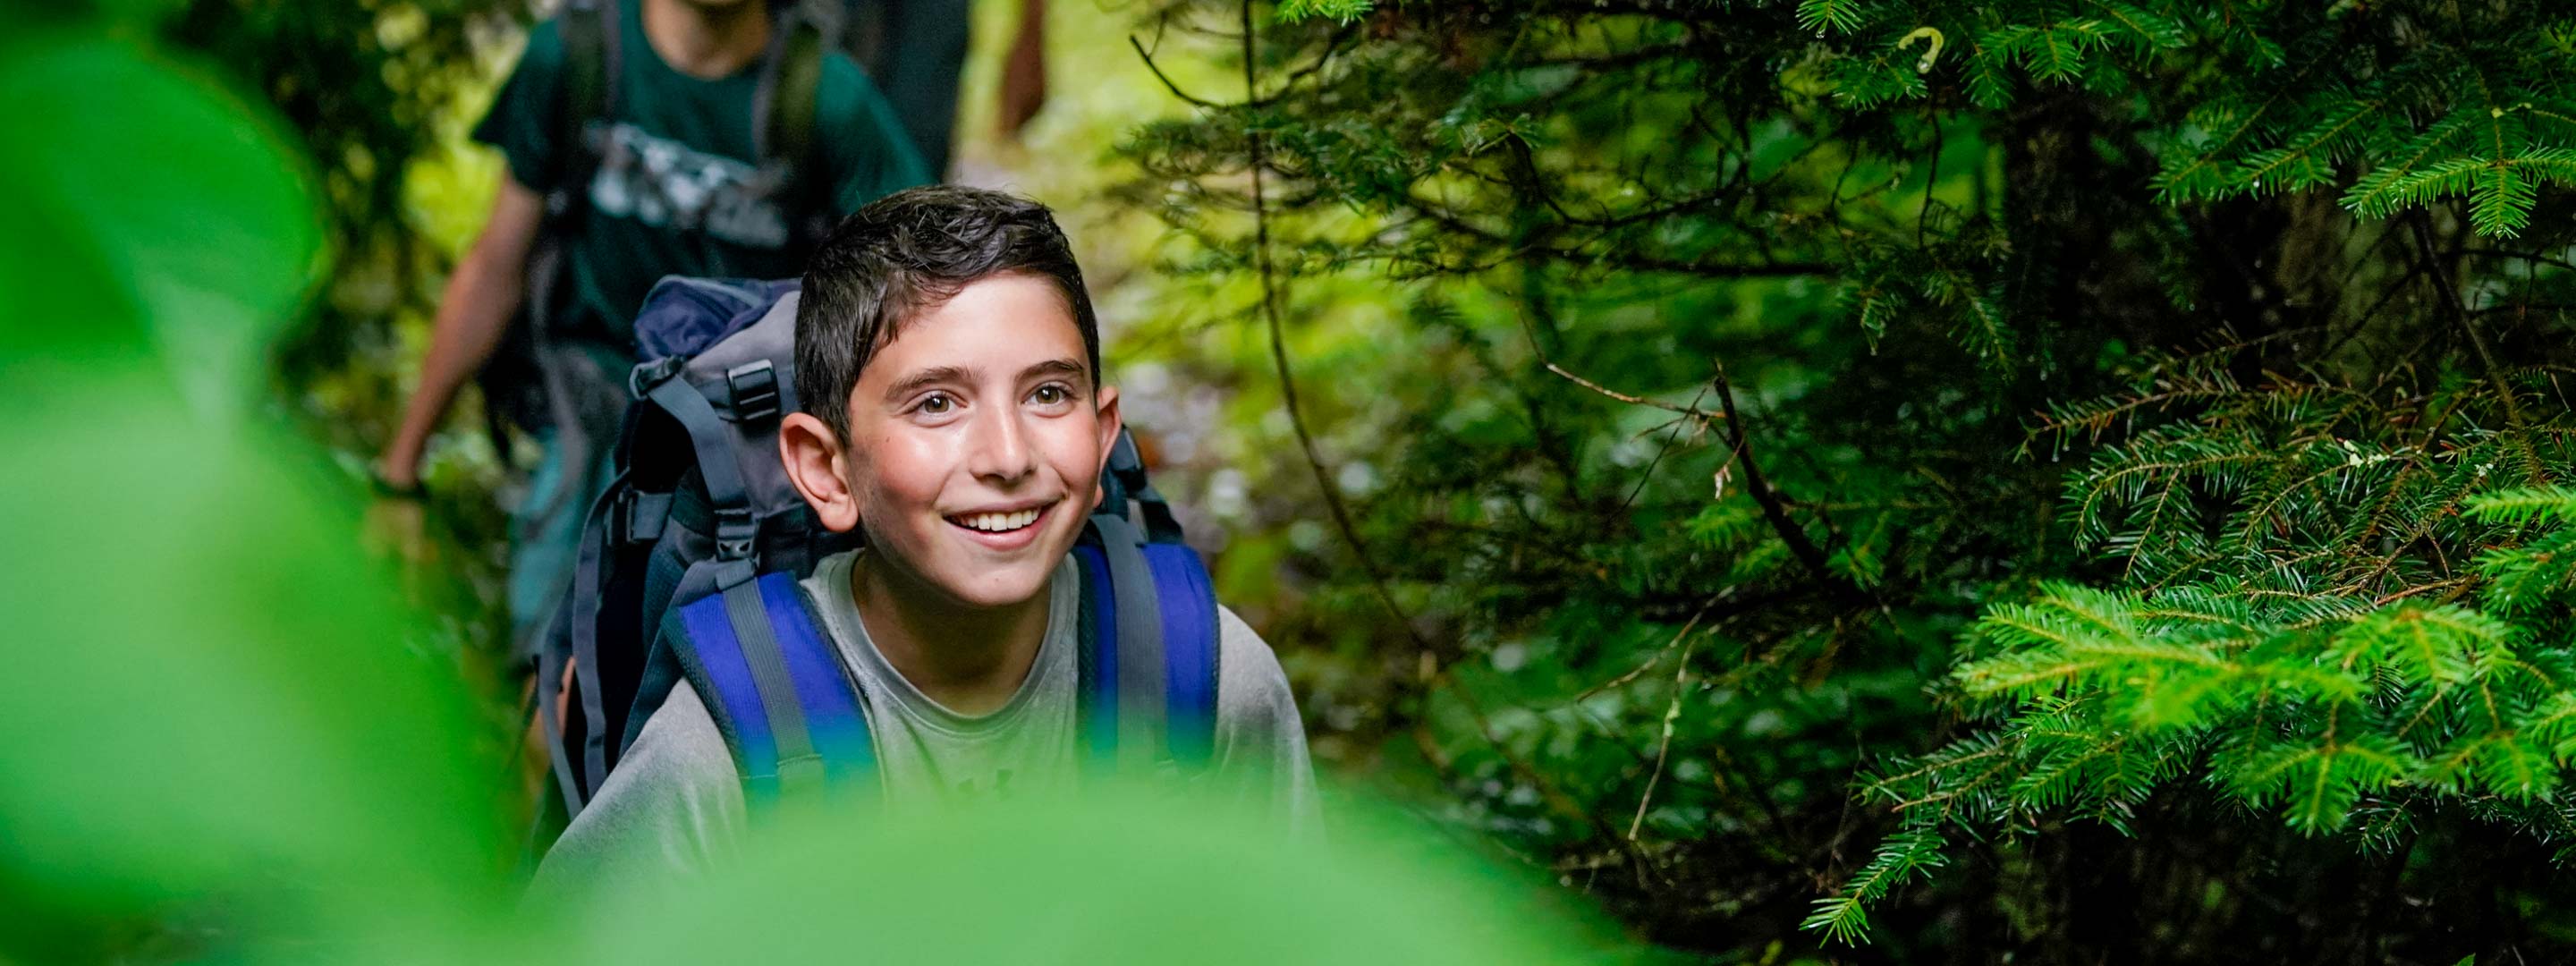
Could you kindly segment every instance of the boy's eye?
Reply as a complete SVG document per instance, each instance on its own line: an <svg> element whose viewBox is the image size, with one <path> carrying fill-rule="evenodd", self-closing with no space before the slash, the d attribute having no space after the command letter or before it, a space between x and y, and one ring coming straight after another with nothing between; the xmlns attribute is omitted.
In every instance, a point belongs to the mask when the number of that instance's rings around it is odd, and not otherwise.
<svg viewBox="0 0 2576 966"><path fill-rule="evenodd" d="M925 398L918 404L917 409L924 414L939 415L945 414L953 408L953 400L945 394L934 394Z"/></svg>
<svg viewBox="0 0 2576 966"><path fill-rule="evenodd" d="M1061 386L1050 384L1038 388L1032 395L1033 399L1041 404L1052 405L1070 400L1070 392Z"/></svg>

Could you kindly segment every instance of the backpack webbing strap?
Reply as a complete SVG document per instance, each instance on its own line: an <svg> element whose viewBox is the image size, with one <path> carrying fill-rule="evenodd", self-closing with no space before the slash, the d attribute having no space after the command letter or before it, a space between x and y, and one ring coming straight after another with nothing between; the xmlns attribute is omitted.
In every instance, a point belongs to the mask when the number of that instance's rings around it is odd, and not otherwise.
<svg viewBox="0 0 2576 966"><path fill-rule="evenodd" d="M566 66L557 132L558 182L548 207L570 209L587 196L587 184L599 161L598 151L589 142L588 129L593 122L612 119L618 112L622 38L618 0L569 0L556 19L565 44ZM570 215L569 209L548 212L559 217Z"/></svg>
<svg viewBox="0 0 2576 966"><path fill-rule="evenodd" d="M791 576L774 574L679 608L666 620L665 635L733 752L749 801L757 807L769 807L790 792L828 778L837 786L844 779L870 773L874 759L872 740L857 693L817 627Z"/></svg>
<svg viewBox="0 0 2576 966"><path fill-rule="evenodd" d="M782 790L800 786L819 769L819 761L781 646L759 599L757 582L734 586L722 593L718 602L755 685L765 718L769 723L777 761L775 777Z"/></svg>
<svg viewBox="0 0 2576 966"><path fill-rule="evenodd" d="M580 779L577 783L569 773L570 762L558 758L559 783L565 785L567 812L577 813L605 779L608 769L607 718L597 636L598 609L601 600L604 545L609 536L605 522L619 505L618 496L624 489L627 477L622 471L596 500L587 515L577 553L572 592L560 605L558 618L569 622L570 655L585 718ZM549 694L562 669L558 665L538 681L541 693ZM554 727L551 707L540 709L550 729ZM551 655L540 661L543 674Z"/></svg>
<svg viewBox="0 0 2576 966"><path fill-rule="evenodd" d="M1088 541L1076 545L1074 552L1082 579L1078 641L1077 739L1086 765L1103 771L1114 765L1117 747L1118 693L1116 688L1117 654L1115 647L1116 602L1105 556L1099 547Z"/></svg>
<svg viewBox="0 0 2576 966"><path fill-rule="evenodd" d="M1167 728L1161 626L1154 618L1161 610L1152 570L1137 548L1143 542L1134 527L1121 517L1095 516L1090 522L1100 539L1114 604L1107 637L1114 642L1114 671L1106 674L1111 687L1116 688L1118 761L1123 766L1149 764L1163 755Z"/></svg>
<svg viewBox="0 0 2576 966"><path fill-rule="evenodd" d="M1158 544L1180 544L1183 540L1181 528L1164 498L1151 485L1139 450L1130 432L1123 426L1113 446L1107 468L1107 505L1103 508L1123 519L1127 516L1126 499L1135 499L1144 518L1145 534L1150 542Z"/></svg>
<svg viewBox="0 0 2576 966"><path fill-rule="evenodd" d="M714 589L722 591L747 583L755 576L753 556L759 525L751 511L750 500L732 443L733 430L701 393L676 374L649 387L645 397L677 420L689 437L716 517Z"/></svg>
<svg viewBox="0 0 2576 966"><path fill-rule="evenodd" d="M1211 584L1194 551L1180 544L1144 544L1124 519L1103 515L1091 519L1091 531L1075 551L1084 582L1078 717L1086 750L1096 765L1152 765L1167 757L1186 766L1207 762L1213 747L1218 661L1217 611Z"/></svg>

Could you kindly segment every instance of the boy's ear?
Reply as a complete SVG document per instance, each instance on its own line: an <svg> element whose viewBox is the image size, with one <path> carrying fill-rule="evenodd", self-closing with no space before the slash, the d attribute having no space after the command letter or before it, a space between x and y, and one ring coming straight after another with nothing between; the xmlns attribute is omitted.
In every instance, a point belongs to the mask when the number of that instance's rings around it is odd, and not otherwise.
<svg viewBox="0 0 2576 966"><path fill-rule="evenodd" d="M816 514L820 523L831 532L846 532L859 525L858 503L849 489L845 449L827 425L808 413L796 412L783 417L778 434L781 456L788 478Z"/></svg>
<svg viewBox="0 0 2576 966"><path fill-rule="evenodd" d="M1114 447L1123 426L1118 390L1114 386L1104 385L1098 389L1098 403L1095 409L1099 433L1100 465L1095 479L1105 477L1108 463L1114 452ZM1092 501L1095 506L1106 498L1105 484L1096 483Z"/></svg>

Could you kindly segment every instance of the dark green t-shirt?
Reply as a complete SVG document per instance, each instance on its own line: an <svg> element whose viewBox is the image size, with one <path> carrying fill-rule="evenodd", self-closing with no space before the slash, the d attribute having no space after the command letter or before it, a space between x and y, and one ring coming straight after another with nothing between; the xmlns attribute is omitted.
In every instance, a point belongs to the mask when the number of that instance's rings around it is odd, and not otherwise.
<svg viewBox="0 0 2576 966"><path fill-rule="evenodd" d="M566 268L562 323L569 332L593 332L621 345L631 340L631 323L652 283L668 274L782 279L803 273L796 229L823 203L837 217L891 191L927 182L925 167L884 99L854 62L837 52L824 55L813 127L823 172L803 190L785 183L786 158L763 163L755 147L755 99L761 66L757 61L729 77L709 80L684 75L663 61L644 35L638 0L618 0L617 116L592 122L602 153L582 199L587 210L565 242ZM556 23L549 21L533 29L520 63L473 136L504 151L514 180L540 193L550 192L573 166L562 140L567 45Z"/></svg>

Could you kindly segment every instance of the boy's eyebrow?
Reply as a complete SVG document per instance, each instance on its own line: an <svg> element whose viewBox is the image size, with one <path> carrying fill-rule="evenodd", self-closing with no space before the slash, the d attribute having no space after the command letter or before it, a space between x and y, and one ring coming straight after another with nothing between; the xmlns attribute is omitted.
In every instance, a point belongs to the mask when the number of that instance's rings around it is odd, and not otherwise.
<svg viewBox="0 0 2576 966"><path fill-rule="evenodd" d="M969 384L973 382L973 371L963 367L953 366L938 366L919 371L893 384L885 393L885 402L895 403L921 389L941 383L954 383Z"/></svg>
<svg viewBox="0 0 2576 966"><path fill-rule="evenodd" d="M1069 357L1049 360L1032 365L1022 371L1021 376L1022 381L1041 375L1061 375L1071 377L1085 376L1089 370L1080 362Z"/></svg>

